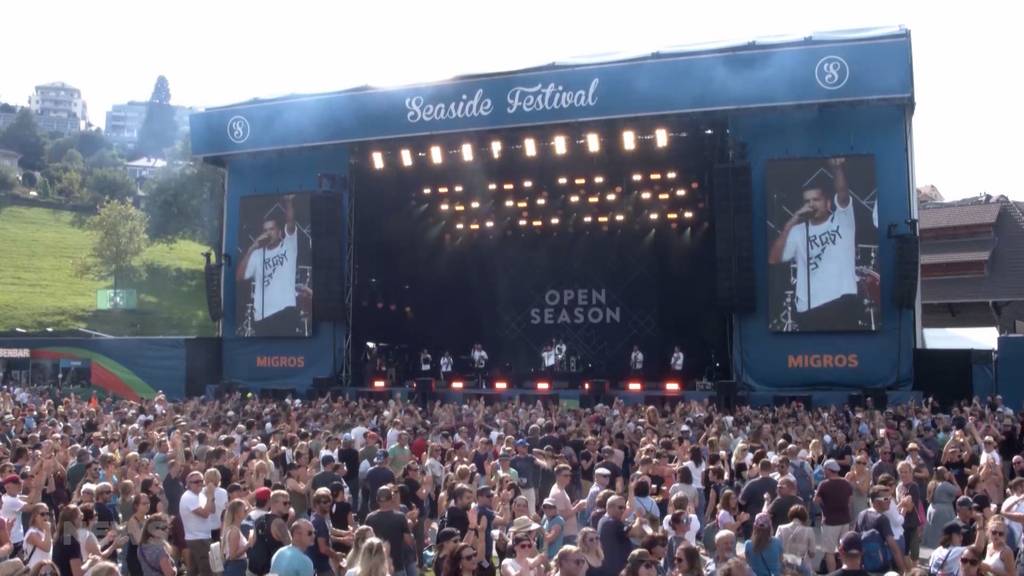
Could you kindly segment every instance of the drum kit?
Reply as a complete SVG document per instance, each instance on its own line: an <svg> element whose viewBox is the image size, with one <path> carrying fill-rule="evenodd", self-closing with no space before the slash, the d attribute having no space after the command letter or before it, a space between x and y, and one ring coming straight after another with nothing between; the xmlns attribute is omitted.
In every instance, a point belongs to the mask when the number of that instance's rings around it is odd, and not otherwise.
<svg viewBox="0 0 1024 576"><path fill-rule="evenodd" d="M857 262L867 263L854 268L857 279L858 295L863 304L863 312L857 323L866 330L876 330L878 326L881 299L880 276L877 270L878 265L877 256L878 247L874 245L858 245ZM785 290L782 308L777 317L772 320L771 329L775 331L788 332L795 332L800 330L796 317L796 287L797 267L796 263L791 263L789 271L789 281Z"/></svg>

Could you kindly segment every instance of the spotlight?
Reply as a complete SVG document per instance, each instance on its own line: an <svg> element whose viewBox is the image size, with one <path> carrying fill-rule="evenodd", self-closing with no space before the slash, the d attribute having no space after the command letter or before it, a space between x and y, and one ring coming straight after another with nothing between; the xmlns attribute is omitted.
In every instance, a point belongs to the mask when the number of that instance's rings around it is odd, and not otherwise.
<svg viewBox="0 0 1024 576"><path fill-rule="evenodd" d="M515 204L514 200L510 199L506 199L504 205L507 207L513 207Z"/></svg>
<svg viewBox="0 0 1024 576"><path fill-rule="evenodd" d="M461 148L463 160L466 162L471 162L474 156L473 149L472 145L468 143L464 143Z"/></svg>
<svg viewBox="0 0 1024 576"><path fill-rule="evenodd" d="M442 211L446 211L449 210L449 204L445 203L441 203L440 208Z"/></svg>
<svg viewBox="0 0 1024 576"><path fill-rule="evenodd" d="M678 197L682 197L686 196L686 192L687 192L685 188L681 188L676 190L675 195Z"/></svg>
<svg viewBox="0 0 1024 576"><path fill-rule="evenodd" d="M488 189L492 191L497 189L497 184L495 183L489 183L488 185Z"/></svg>
<svg viewBox="0 0 1024 576"><path fill-rule="evenodd" d="M641 196L641 199L646 200L650 199L652 194L648 191L643 191L640 196Z"/></svg>
<svg viewBox="0 0 1024 576"><path fill-rule="evenodd" d="M375 169L380 170L384 168L384 162L383 155L380 151L372 152L372 161Z"/></svg>
<svg viewBox="0 0 1024 576"><path fill-rule="evenodd" d="M500 140L495 140L491 142L491 149L492 155L494 159L499 159L501 154L502 148L502 144Z"/></svg>
<svg viewBox="0 0 1024 576"><path fill-rule="evenodd" d="M650 179L653 180L660 180L662 176L661 175L660 173L654 173L650 174Z"/></svg>
<svg viewBox="0 0 1024 576"><path fill-rule="evenodd" d="M638 173L636 173L632 175L632 179L634 182L638 182L642 180L642 175Z"/></svg>
<svg viewBox="0 0 1024 576"><path fill-rule="evenodd" d="M533 220L531 224L532 224L533 227L541 227L543 224L544 223L540 220Z"/></svg>
<svg viewBox="0 0 1024 576"><path fill-rule="evenodd" d="M528 204L526 201L518 201L516 204L517 207L521 208L525 208L529 205Z"/></svg>
<svg viewBox="0 0 1024 576"><path fill-rule="evenodd" d="M464 382L461 380L453 380L451 383L451 388L453 389L460 390L464 389Z"/></svg>
<svg viewBox="0 0 1024 576"><path fill-rule="evenodd" d="M579 202L580 198L578 195L571 195L569 199L571 203L575 203Z"/></svg>
<svg viewBox="0 0 1024 576"><path fill-rule="evenodd" d="M659 216L659 214L655 212L653 212L649 214L649 219L653 221L656 220L658 220Z"/></svg>
<svg viewBox="0 0 1024 576"><path fill-rule="evenodd" d="M477 223L474 223L470 224L470 229L473 230L478 230L480 227L481 226Z"/></svg>
<svg viewBox="0 0 1024 576"><path fill-rule="evenodd" d="M586 179L584 178L578 178L574 179L574 184L578 185L582 185L586 183Z"/></svg>
<svg viewBox="0 0 1024 576"><path fill-rule="evenodd" d="M543 390L545 391L550 390L551 387L550 382L543 380L535 382L536 390Z"/></svg>
<svg viewBox="0 0 1024 576"><path fill-rule="evenodd" d="M595 176L593 180L595 182L593 183L599 184L603 183L605 179L604 178L603 176Z"/></svg>
<svg viewBox="0 0 1024 576"><path fill-rule="evenodd" d="M491 228L494 226L494 222L490 220L489 220L485 222L485 227L490 228Z"/></svg>
<svg viewBox="0 0 1024 576"><path fill-rule="evenodd" d="M688 219L692 219L693 215L693 212L688 210L684 212L684 218Z"/></svg>
<svg viewBox="0 0 1024 576"><path fill-rule="evenodd" d="M588 381L583 383L583 389L586 391L590 391L591 387L590 382L589 383Z"/></svg>
<svg viewBox="0 0 1024 576"><path fill-rule="evenodd" d="M379 379L374 379L372 382L372 387L375 388L385 388L386 386L386 380L378 378Z"/></svg>
<svg viewBox="0 0 1024 576"><path fill-rule="evenodd" d="M537 205L541 205L541 206L546 204L546 199L542 197L541 198L537 198L536 203Z"/></svg>
<svg viewBox="0 0 1024 576"><path fill-rule="evenodd" d="M441 164L443 160L442 153L440 146L435 145L430 147L430 151L431 159L434 164Z"/></svg>
<svg viewBox="0 0 1024 576"><path fill-rule="evenodd" d="M636 136L634 131L630 130L625 130L622 135L623 141L623 146L624 150L631 151L635 149L636 145Z"/></svg>
<svg viewBox="0 0 1024 576"><path fill-rule="evenodd" d="M592 217L588 215L589 216L584 216L583 221L586 223L591 223L592 221Z"/></svg>
<svg viewBox="0 0 1024 576"><path fill-rule="evenodd" d="M454 191L458 193L463 191L463 186L459 185L457 185L454 187Z"/></svg>
<svg viewBox="0 0 1024 576"><path fill-rule="evenodd" d="M658 199L661 200L667 200L670 198L670 194L667 193L667 192L663 192L658 194Z"/></svg>
<svg viewBox="0 0 1024 576"><path fill-rule="evenodd" d="M560 223L560 219L558 217L554 217L550 219L550 224L555 225L559 224Z"/></svg>
<svg viewBox="0 0 1024 576"><path fill-rule="evenodd" d="M456 210L454 211L463 211L465 210L465 206L460 204L457 204L454 209Z"/></svg>
<svg viewBox="0 0 1024 576"><path fill-rule="evenodd" d="M691 188L695 190L697 190L700 186L700 185L699 181L692 181L691 184Z"/></svg>
<svg viewBox="0 0 1024 576"><path fill-rule="evenodd" d="M677 392L681 391L681 384L676 381L667 381L664 385L664 390L667 392Z"/></svg>
<svg viewBox="0 0 1024 576"><path fill-rule="evenodd" d="M677 173L673 171L670 171L666 173L666 178L669 179L674 179L677 177Z"/></svg>
<svg viewBox="0 0 1024 576"><path fill-rule="evenodd" d="M405 167L411 167L413 162L411 151L408 149L401 149L400 153L402 165Z"/></svg>
<svg viewBox="0 0 1024 576"><path fill-rule="evenodd" d="M524 188L532 188L533 184L534 183L530 180L524 180L523 185Z"/></svg>
<svg viewBox="0 0 1024 576"><path fill-rule="evenodd" d="M474 200L474 201L471 202L470 207L474 209L479 208L480 204L479 202Z"/></svg>
<svg viewBox="0 0 1024 576"><path fill-rule="evenodd" d="M428 187L423 189L423 193L424 195L428 195L431 194L431 188Z"/></svg>
<svg viewBox="0 0 1024 576"><path fill-rule="evenodd" d="M498 380L494 382L494 389L497 390L507 390L508 388L508 382L503 380Z"/></svg>
<svg viewBox="0 0 1024 576"><path fill-rule="evenodd" d="M627 384L627 389L632 392L639 392L643 391L643 386L642 382L638 381L629 381Z"/></svg>
<svg viewBox="0 0 1024 576"><path fill-rule="evenodd" d="M608 216L598 216L598 222L601 223L607 223L609 220Z"/></svg>
<svg viewBox="0 0 1024 576"><path fill-rule="evenodd" d="M524 146L525 152L528 157L535 157L537 152L536 145L536 141L532 138L526 138L524 141Z"/></svg>
<svg viewBox="0 0 1024 576"><path fill-rule="evenodd" d="M655 133L656 147L661 148L667 146L668 142L668 134L666 129L662 128L655 129Z"/></svg>
<svg viewBox="0 0 1024 576"><path fill-rule="evenodd" d="M608 202L613 201L617 198L615 193L608 193L605 198Z"/></svg>
<svg viewBox="0 0 1024 576"><path fill-rule="evenodd" d="M624 219L624 215L622 214L616 214L615 216L615 220L618 222L622 222Z"/></svg>
<svg viewBox="0 0 1024 576"><path fill-rule="evenodd" d="M567 148L566 137L562 135L557 135L559 136L555 136L553 143L554 143L555 151L557 155L563 155L567 152Z"/></svg>
<svg viewBox="0 0 1024 576"><path fill-rule="evenodd" d="M456 229L460 230L464 229L464 224L460 222L456 224Z"/></svg>
<svg viewBox="0 0 1024 576"><path fill-rule="evenodd" d="M518 220L518 226L523 226L527 225L527 220L523 219Z"/></svg>
<svg viewBox="0 0 1024 576"><path fill-rule="evenodd" d="M588 202L593 204L599 202L600 199L599 196L589 196L587 200Z"/></svg>
<svg viewBox="0 0 1024 576"><path fill-rule="evenodd" d="M674 212L671 212L666 215L666 218L670 220L674 220L678 219L678 214Z"/></svg>
<svg viewBox="0 0 1024 576"><path fill-rule="evenodd" d="M450 190L446 187L440 187L438 190L438 192L443 194L448 192Z"/></svg>
<svg viewBox="0 0 1024 576"><path fill-rule="evenodd" d="M600 139L596 133L588 133L586 136L587 147L590 152L595 153L600 150Z"/></svg>
<svg viewBox="0 0 1024 576"><path fill-rule="evenodd" d="M503 184L503 189L506 190L513 190L514 188L514 184L512 183L507 183Z"/></svg>

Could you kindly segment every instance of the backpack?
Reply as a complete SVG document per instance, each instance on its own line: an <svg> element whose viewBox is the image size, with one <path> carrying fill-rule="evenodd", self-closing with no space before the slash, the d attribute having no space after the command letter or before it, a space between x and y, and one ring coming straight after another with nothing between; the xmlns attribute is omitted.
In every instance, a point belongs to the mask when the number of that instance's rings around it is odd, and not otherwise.
<svg viewBox="0 0 1024 576"><path fill-rule="evenodd" d="M254 526L255 541L247 554L249 571L259 576L267 574L270 570L272 558L275 552L282 547L281 543L274 539L271 533L271 525L276 516L269 512L258 519Z"/></svg>
<svg viewBox="0 0 1024 576"><path fill-rule="evenodd" d="M798 495L806 502L810 502L813 497L813 485L811 476L807 471L806 464L794 462L791 465L791 469L797 488Z"/></svg>
<svg viewBox="0 0 1024 576"><path fill-rule="evenodd" d="M880 533L874 529L870 529L861 533L861 537L863 550L862 556L864 569L870 572L887 572L890 568L892 559L891 554L885 541Z"/></svg>

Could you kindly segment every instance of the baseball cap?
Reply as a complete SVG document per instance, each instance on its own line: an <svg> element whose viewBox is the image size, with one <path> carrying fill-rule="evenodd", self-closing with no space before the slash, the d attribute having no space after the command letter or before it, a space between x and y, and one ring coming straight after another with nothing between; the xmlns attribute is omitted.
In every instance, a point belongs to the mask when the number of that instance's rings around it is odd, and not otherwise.
<svg viewBox="0 0 1024 576"><path fill-rule="evenodd" d="M962 496L956 500L956 506L958 507L971 508L974 503L969 496Z"/></svg>
<svg viewBox="0 0 1024 576"><path fill-rule="evenodd" d="M943 528L942 533L945 535L949 535L962 534L962 527L959 522L954 520L946 524Z"/></svg>
<svg viewBox="0 0 1024 576"><path fill-rule="evenodd" d="M436 545L439 546L449 541L457 539L461 536L457 529L451 527L447 527L438 532L436 539Z"/></svg>
<svg viewBox="0 0 1024 576"><path fill-rule="evenodd" d="M374 463L381 463L388 458L388 452L385 450L378 450L374 458Z"/></svg>
<svg viewBox="0 0 1024 576"><path fill-rule="evenodd" d="M515 446L518 447L529 447L529 442L525 439L520 439L515 442Z"/></svg>
<svg viewBox="0 0 1024 576"><path fill-rule="evenodd" d="M607 476L611 477L611 473L609 469L605 468L602 467L595 470L595 475Z"/></svg>
<svg viewBox="0 0 1024 576"><path fill-rule="evenodd" d="M255 501L258 506L263 506L269 501L271 494L271 489L264 486L257 489L253 493Z"/></svg>
<svg viewBox="0 0 1024 576"><path fill-rule="evenodd" d="M753 524L755 528L771 528L771 517L768 513L762 512L757 514L754 520Z"/></svg>
<svg viewBox="0 0 1024 576"><path fill-rule="evenodd" d="M856 532L851 531L843 535L839 543L839 551L849 554L852 553L861 554L863 551L863 546L860 534Z"/></svg>
<svg viewBox="0 0 1024 576"><path fill-rule="evenodd" d="M823 466L825 470L828 470L836 473L840 472L841 468L838 462L834 459L829 459L825 461Z"/></svg>
<svg viewBox="0 0 1024 576"><path fill-rule="evenodd" d="M552 498L547 498L543 501L542 506L545 507L552 507L556 509L557 505L556 501Z"/></svg>

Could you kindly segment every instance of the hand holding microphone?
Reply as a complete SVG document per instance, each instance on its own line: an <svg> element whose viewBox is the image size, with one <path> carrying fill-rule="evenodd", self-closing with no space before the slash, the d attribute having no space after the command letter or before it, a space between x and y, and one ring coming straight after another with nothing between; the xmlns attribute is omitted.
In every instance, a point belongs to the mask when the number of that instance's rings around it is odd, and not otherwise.
<svg viewBox="0 0 1024 576"><path fill-rule="evenodd" d="M808 220L814 214L814 210L809 204L805 204L797 211L793 215L791 221L794 223L802 222Z"/></svg>

